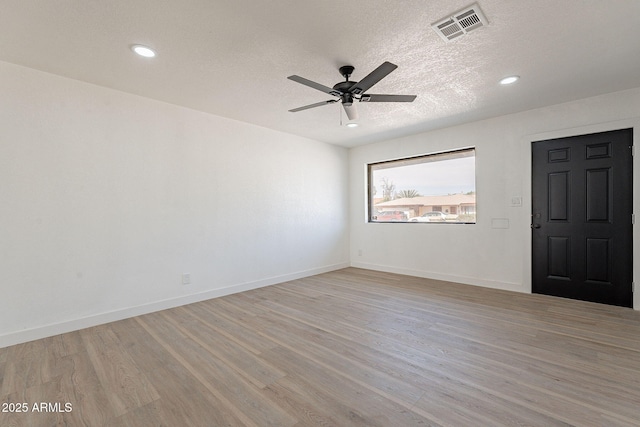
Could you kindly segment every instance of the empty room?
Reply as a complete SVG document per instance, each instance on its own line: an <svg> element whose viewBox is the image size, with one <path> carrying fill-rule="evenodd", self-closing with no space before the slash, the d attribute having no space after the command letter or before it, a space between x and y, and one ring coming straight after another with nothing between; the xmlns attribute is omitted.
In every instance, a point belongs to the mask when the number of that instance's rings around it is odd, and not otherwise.
<svg viewBox="0 0 640 427"><path fill-rule="evenodd" d="M640 156L634 156L640 138L640 2L633 0L480 0L384 1L2 0L0 12L0 426L608 426L640 426L640 244L635 225L640 199Z"/></svg>

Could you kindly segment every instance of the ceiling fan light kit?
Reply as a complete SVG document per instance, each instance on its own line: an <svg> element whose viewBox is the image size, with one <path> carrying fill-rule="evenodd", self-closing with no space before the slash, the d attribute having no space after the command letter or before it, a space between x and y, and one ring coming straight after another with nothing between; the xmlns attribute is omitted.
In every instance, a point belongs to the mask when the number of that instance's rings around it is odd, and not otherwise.
<svg viewBox="0 0 640 427"><path fill-rule="evenodd" d="M337 102L341 102L344 110L349 120L356 120L358 117L355 101L362 102L413 102L417 95L408 95L366 94L364 93L397 68L398 66L389 62L385 62L358 82L348 80L355 69L350 65L346 65L339 68L339 72L346 80L338 83L331 87L326 86L296 75L289 76L288 79L328 94L337 98L304 106L289 110L291 112L297 112Z"/></svg>

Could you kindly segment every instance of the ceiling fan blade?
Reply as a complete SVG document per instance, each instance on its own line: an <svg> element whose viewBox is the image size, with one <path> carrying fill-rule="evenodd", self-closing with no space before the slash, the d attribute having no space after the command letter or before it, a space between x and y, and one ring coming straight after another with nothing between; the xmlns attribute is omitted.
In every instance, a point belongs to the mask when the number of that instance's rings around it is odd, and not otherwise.
<svg viewBox="0 0 640 427"><path fill-rule="evenodd" d="M304 110L321 106L337 102L339 100L335 99L337 100L329 100L312 104L301 107L300 107L293 109L287 111L291 112L296 112Z"/></svg>
<svg viewBox="0 0 640 427"><path fill-rule="evenodd" d="M356 95L362 94L373 86L397 68L397 65L393 64L389 62L385 62L374 70L360 81L354 85L349 89L349 92Z"/></svg>
<svg viewBox="0 0 640 427"><path fill-rule="evenodd" d="M358 118L358 114L355 103L347 104L343 103L343 107L347 116L350 121L359 119Z"/></svg>
<svg viewBox="0 0 640 427"><path fill-rule="evenodd" d="M360 102L412 102L416 99L417 95L392 95L370 94L366 94L361 96Z"/></svg>
<svg viewBox="0 0 640 427"><path fill-rule="evenodd" d="M334 89L307 79L296 75L291 75L293 76L286 77L291 80L307 86L323 92L335 96L339 96L343 93Z"/></svg>

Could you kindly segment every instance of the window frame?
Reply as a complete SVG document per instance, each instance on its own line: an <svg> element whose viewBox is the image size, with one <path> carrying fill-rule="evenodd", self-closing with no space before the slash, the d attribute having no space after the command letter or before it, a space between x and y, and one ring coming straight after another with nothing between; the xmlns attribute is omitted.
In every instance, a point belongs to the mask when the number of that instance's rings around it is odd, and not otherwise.
<svg viewBox="0 0 640 427"><path fill-rule="evenodd" d="M425 163L429 161L419 161L419 160L431 157L436 161L443 161L447 159L436 160L437 157L445 156L449 155L453 158L451 159L474 156L474 186L473 193L477 196L477 189L476 185L477 179L476 163L475 159L476 155L476 146L467 147L437 152L375 162L366 164L366 185L367 189L366 214L367 223L426 223L421 221L396 220L382 221L373 219L374 204L373 203L374 198L372 192L372 175L375 167L380 165L405 162L407 164L398 166L408 166L412 164ZM473 206L473 214L475 218L473 222L466 221L425 222L433 224L477 224L477 201ZM467 209L460 207L458 215L466 213ZM469 155L465 155L466 152L473 153Z"/></svg>

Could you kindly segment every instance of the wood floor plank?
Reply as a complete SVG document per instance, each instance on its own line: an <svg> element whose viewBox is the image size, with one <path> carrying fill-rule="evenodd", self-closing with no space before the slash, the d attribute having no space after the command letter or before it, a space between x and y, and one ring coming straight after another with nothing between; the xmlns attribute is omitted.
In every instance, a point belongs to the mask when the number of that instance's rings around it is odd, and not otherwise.
<svg viewBox="0 0 640 427"><path fill-rule="evenodd" d="M191 426L196 427L206 425L235 426L244 424L242 420L229 408L227 404L219 399L204 386L201 381L169 351L142 327L136 319L129 319L113 323L112 328L129 355L144 372L159 393L160 399L145 406L143 411L148 413L155 410L159 413L151 415L152 419L160 418L169 426Z"/></svg>
<svg viewBox="0 0 640 427"><path fill-rule="evenodd" d="M212 328L224 336L229 340L233 341L255 354L259 354L262 351L272 349L275 345L273 342L260 335L236 321L237 319L241 319L244 313L236 313L236 317L228 316L224 316L224 311L218 309L221 304L218 300L211 300L204 304L194 304L188 307L192 312L198 316L201 321L206 322L207 326Z"/></svg>
<svg viewBox="0 0 640 427"><path fill-rule="evenodd" d="M44 362L47 356L44 350L45 346L43 340L38 340L17 345L7 349L7 359L5 363L2 387L0 389L0 396L2 396L26 390L27 388L39 385L43 383L43 374L42 374Z"/></svg>
<svg viewBox="0 0 640 427"><path fill-rule="evenodd" d="M81 336L100 382L105 391L113 409L118 416L122 415L133 409L143 406L158 399L159 395L151 383L123 349L121 344L108 325L103 325L83 330Z"/></svg>
<svg viewBox="0 0 640 427"><path fill-rule="evenodd" d="M175 355L179 357L182 364L189 367L190 371L197 372L200 381L221 400L226 402L245 423L258 426L292 426L298 421L281 409L269 404L269 400L260 393L259 389L244 378L236 374L233 369L183 333L178 324L169 317L159 313L144 316L138 321L144 323L148 332L152 326L159 339L174 346Z"/></svg>
<svg viewBox="0 0 640 427"><path fill-rule="evenodd" d="M404 406L398 404L382 394L368 393L366 399L361 399L362 391L358 384L333 371L326 371L325 367L311 359L298 356L298 353L289 348L277 347L263 354L264 358L274 363L279 363L291 372L288 376L275 382L283 387L288 389L291 394L310 401L319 406L326 405L324 412L329 412L335 417L338 425L369 426L409 425L438 425L436 422L406 410Z"/></svg>
<svg viewBox="0 0 640 427"><path fill-rule="evenodd" d="M61 378L61 383L66 401L65 403L71 403L73 419L78 421L74 425L101 425L117 414L112 411L111 404L107 395L94 368L91 358L85 349L68 355L62 359L69 365L68 371L65 371Z"/></svg>
<svg viewBox="0 0 640 427"><path fill-rule="evenodd" d="M145 427L149 426L158 427L169 427L175 425L170 422L170 418L168 418L160 401L155 401L136 408L118 417L110 419L107 423L104 424L105 427ZM192 425L182 420L179 425L183 426Z"/></svg>
<svg viewBox="0 0 640 427"><path fill-rule="evenodd" d="M274 403L288 412L295 415L299 421L293 427L321 427L336 426L340 425L337 419L335 408L336 403L325 405L321 398L311 390L307 389L299 390L296 385L291 386L287 378L283 378L278 381L267 386L264 390L265 395ZM329 411L327 407L331 408Z"/></svg>
<svg viewBox="0 0 640 427"><path fill-rule="evenodd" d="M374 360L365 363L332 350L327 342L333 339L324 332L304 325L298 324L290 319L262 318L258 320L266 333L278 340L281 345L291 349L305 349L301 355L336 373L340 372L345 377L367 388L400 404L410 407L419 399L423 391L409 383L376 369Z"/></svg>
<svg viewBox="0 0 640 427"><path fill-rule="evenodd" d="M209 327L209 323L196 315L192 311L185 309L176 309L167 314L179 322L184 334L205 348L215 357L233 368L238 375L242 376L259 388L263 388L267 385L286 375L284 371L268 364L259 357L251 352L247 352L244 347L218 333L216 329Z"/></svg>
<svg viewBox="0 0 640 427"><path fill-rule="evenodd" d="M0 403L35 402L72 404L72 412L0 413L0 426L206 426L455 426L640 426L640 313L633 310L545 296L523 294L355 268L348 268L35 341L0 349Z"/></svg>
<svg viewBox="0 0 640 427"><path fill-rule="evenodd" d="M504 426L566 426L570 425L551 416L541 413L535 409L505 399L485 390L479 390L475 387L462 381L456 381L451 378L439 377L430 382L430 387L425 387L425 393L415 406L433 414L438 417L447 421L447 424L464 426L469 425Z"/></svg>

